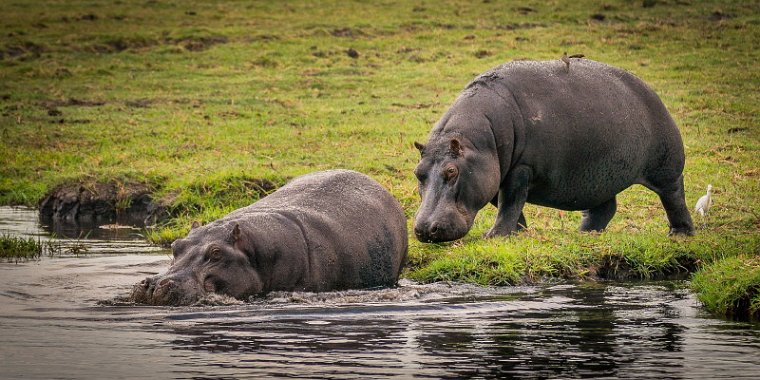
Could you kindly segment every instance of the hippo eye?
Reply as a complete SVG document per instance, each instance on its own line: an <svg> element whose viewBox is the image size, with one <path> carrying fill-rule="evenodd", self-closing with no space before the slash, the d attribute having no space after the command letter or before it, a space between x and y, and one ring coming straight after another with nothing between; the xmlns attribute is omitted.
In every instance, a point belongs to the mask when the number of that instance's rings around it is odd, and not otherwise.
<svg viewBox="0 0 760 380"><path fill-rule="evenodd" d="M210 249L206 255L206 260L210 262L215 262L221 260L222 256L222 252L220 248L216 247L215 247L211 249Z"/></svg>
<svg viewBox="0 0 760 380"><path fill-rule="evenodd" d="M448 166L444 171L444 178L448 181L454 178L458 175L458 169L454 166Z"/></svg>
<svg viewBox="0 0 760 380"><path fill-rule="evenodd" d="M414 173L419 182L424 182L426 178L426 174L423 172L419 170L415 170Z"/></svg>

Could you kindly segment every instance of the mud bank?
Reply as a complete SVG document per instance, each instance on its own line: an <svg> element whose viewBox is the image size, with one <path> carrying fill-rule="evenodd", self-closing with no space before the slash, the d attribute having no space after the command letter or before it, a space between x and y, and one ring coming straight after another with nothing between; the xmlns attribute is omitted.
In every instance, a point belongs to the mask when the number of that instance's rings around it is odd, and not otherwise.
<svg viewBox="0 0 760 380"><path fill-rule="evenodd" d="M98 183L90 185L78 184L69 184L58 186L45 197L39 204L40 219L47 222L80 223L94 223L98 224L117 222L137 226L149 226L170 218L167 201L155 200L152 194L153 189L143 184L125 184L113 182L110 183Z"/></svg>

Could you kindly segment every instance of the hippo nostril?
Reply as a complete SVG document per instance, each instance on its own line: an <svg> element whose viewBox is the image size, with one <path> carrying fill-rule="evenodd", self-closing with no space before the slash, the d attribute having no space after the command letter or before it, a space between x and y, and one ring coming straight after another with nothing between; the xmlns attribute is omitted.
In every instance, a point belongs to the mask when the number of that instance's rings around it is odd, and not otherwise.
<svg viewBox="0 0 760 380"><path fill-rule="evenodd" d="M430 228L430 233L431 235L435 235L437 234L439 230L438 225L437 223L433 223Z"/></svg>

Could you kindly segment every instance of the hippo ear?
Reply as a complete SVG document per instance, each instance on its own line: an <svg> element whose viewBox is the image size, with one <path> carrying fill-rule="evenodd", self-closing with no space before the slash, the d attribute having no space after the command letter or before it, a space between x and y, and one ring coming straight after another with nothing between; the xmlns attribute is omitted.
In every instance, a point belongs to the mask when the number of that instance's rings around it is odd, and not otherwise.
<svg viewBox="0 0 760 380"><path fill-rule="evenodd" d="M452 154L454 157L458 157L462 155L463 153L463 149L459 140L455 138L453 138L450 142L450 150Z"/></svg>
<svg viewBox="0 0 760 380"><path fill-rule="evenodd" d="M200 223L197 221L193 221L193 222L191 226L191 230L195 229L199 227L200 227Z"/></svg>
<svg viewBox="0 0 760 380"><path fill-rule="evenodd" d="M228 240L229 243L232 244L236 243L240 238L241 233L240 231L239 224L236 223L234 227L230 233Z"/></svg>
<svg viewBox="0 0 760 380"><path fill-rule="evenodd" d="M426 146L416 141L414 143L414 147L419 150L419 151L421 155L424 154L425 147Z"/></svg>

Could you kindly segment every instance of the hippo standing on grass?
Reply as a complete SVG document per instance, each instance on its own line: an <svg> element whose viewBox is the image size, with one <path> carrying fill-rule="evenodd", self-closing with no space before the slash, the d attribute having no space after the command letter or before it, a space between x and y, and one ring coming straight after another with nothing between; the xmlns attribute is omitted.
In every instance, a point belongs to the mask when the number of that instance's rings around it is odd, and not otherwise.
<svg viewBox="0 0 760 380"><path fill-rule="evenodd" d="M565 210L582 210L581 231L599 231L604 229L616 211L616 195L633 184L641 184L658 194L667 214L671 234L693 235L693 224L685 203L682 171L684 167L684 150L679 131L659 97L637 77L620 69L590 60L570 59L568 67L561 61L515 61L497 67L479 76L469 84L431 132L427 145L414 143L421 153L421 159L415 170L422 201L415 218L414 232L419 240L427 242L451 241L460 238L468 232L478 211L490 202L499 208L496 222L486 237L506 236L527 226L522 210L526 202Z"/></svg>
<svg viewBox="0 0 760 380"><path fill-rule="evenodd" d="M210 224L192 229L187 237L176 241L172 245L174 260L167 273L143 280L133 288L132 299L136 302L158 305L184 305L193 303L206 294L217 293L241 299L278 290L315 292L355 288L389 287L396 284L407 254L408 236L405 215L398 202L379 184L365 175L349 170L330 170L301 176L252 205L237 210Z"/></svg>

